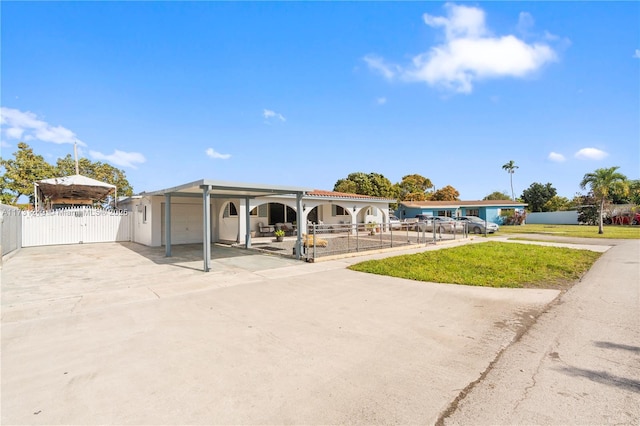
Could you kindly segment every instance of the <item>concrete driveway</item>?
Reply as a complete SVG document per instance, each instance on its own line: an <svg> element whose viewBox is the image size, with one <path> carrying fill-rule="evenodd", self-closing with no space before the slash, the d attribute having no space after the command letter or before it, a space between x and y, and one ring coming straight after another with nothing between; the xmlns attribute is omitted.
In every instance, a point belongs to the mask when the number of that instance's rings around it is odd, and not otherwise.
<svg viewBox="0 0 640 426"><path fill-rule="evenodd" d="M201 258L191 256L188 249L168 260L161 249L151 249L134 244L97 244L23 249L2 265L2 424L432 424L467 385L477 380L499 353L559 294L556 290L482 288L417 282L348 271L345 266L372 256L311 264L234 249L214 249L211 273L200 272Z"/></svg>

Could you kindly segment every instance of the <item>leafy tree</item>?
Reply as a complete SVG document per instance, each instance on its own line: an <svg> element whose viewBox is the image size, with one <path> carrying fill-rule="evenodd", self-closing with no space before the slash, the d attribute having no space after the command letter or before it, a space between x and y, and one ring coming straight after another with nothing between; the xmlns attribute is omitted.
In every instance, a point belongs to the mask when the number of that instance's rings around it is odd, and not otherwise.
<svg viewBox="0 0 640 426"><path fill-rule="evenodd" d="M547 212L562 211L566 211L570 209L572 205L572 203L568 198L560 196L555 195L545 203L543 207L543 211Z"/></svg>
<svg viewBox="0 0 640 426"><path fill-rule="evenodd" d="M540 183L534 182L528 188L523 191L522 196L523 201L528 204L529 210L532 212L540 212L544 211L544 205L555 196L557 193L556 189L549 183L544 185Z"/></svg>
<svg viewBox="0 0 640 426"><path fill-rule="evenodd" d="M0 159L0 165L3 170L2 178L0 182L0 186L2 197L2 201L8 204L15 204L22 195L28 195L31 203L33 203L34 182L43 179L53 177L55 168L45 161L43 157L34 153L32 148L27 144L23 142L18 142L18 150L13 154L15 159Z"/></svg>
<svg viewBox="0 0 640 426"><path fill-rule="evenodd" d="M334 191L359 194L378 197L395 198L395 189L391 182L385 177L383 175L376 173L371 173L367 174L362 172L356 172L348 175L348 177L344 179L339 179L334 186Z"/></svg>
<svg viewBox="0 0 640 426"><path fill-rule="evenodd" d="M640 180L628 180L626 186L620 186L615 188L610 197L612 204L631 204L640 205Z"/></svg>
<svg viewBox="0 0 640 426"><path fill-rule="evenodd" d="M629 195L629 201L633 204L637 206L640 206L640 179L635 179L637 180L632 180L628 181Z"/></svg>
<svg viewBox="0 0 640 426"><path fill-rule="evenodd" d="M389 179L385 177L381 174L375 173L370 173L369 176L370 181L373 188L373 196L383 197L388 198L396 198L396 189Z"/></svg>
<svg viewBox="0 0 640 426"><path fill-rule="evenodd" d="M110 165L99 161L92 162L86 158L82 158L78 160L79 174L104 182L117 186L118 195L124 195L129 196L133 194L133 189L126 178L125 172ZM66 157L57 159L55 171L57 176L67 176L75 174L75 161L69 153Z"/></svg>
<svg viewBox="0 0 640 426"><path fill-rule="evenodd" d="M578 223L582 224L591 225L596 225L598 222L598 214L597 201L591 192L586 195L578 194L574 197L573 202L577 210L578 214Z"/></svg>
<svg viewBox="0 0 640 426"><path fill-rule="evenodd" d="M454 201L459 200L459 192L453 187L448 185L435 191L431 194L430 200L437 201Z"/></svg>
<svg viewBox="0 0 640 426"><path fill-rule="evenodd" d="M502 166L502 169L508 172L510 176L511 191L512 195L512 200L515 200L514 192L513 187L513 175L518 167L513 160L510 160L510 161Z"/></svg>
<svg viewBox="0 0 640 426"><path fill-rule="evenodd" d="M511 200L511 199L509 195L503 192L497 191L495 191L490 194L484 197L483 200Z"/></svg>
<svg viewBox="0 0 640 426"><path fill-rule="evenodd" d="M585 174L579 186L584 189L589 187L599 203L599 218L598 222L599 228L598 233L603 235L603 219L605 203L616 191L627 194L628 190L627 180L626 176L618 172L619 166L597 169L593 172Z"/></svg>
<svg viewBox="0 0 640 426"><path fill-rule="evenodd" d="M428 195L427 191L433 188L433 184L431 180L418 174L411 174L403 177L401 182L397 186L398 196L399 200L414 201L423 201L427 199Z"/></svg>
<svg viewBox="0 0 640 426"><path fill-rule="evenodd" d="M75 175L75 162L71 155L58 159L55 167L45 161L43 157L34 153L32 148L24 142L19 142L17 151L13 154L16 159L0 159L0 166L3 172L0 180L0 200L7 204L15 204L21 195L29 195L29 200L33 205L33 186L36 181L49 178ZM125 172L110 165L100 162L92 162L84 157L78 160L80 174L100 181L116 185L119 195L133 195L133 189L126 178Z"/></svg>

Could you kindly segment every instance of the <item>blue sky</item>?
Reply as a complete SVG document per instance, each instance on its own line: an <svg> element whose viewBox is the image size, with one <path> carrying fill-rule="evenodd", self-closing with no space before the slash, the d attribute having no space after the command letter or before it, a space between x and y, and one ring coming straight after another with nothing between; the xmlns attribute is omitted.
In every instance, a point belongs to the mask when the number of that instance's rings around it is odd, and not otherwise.
<svg viewBox="0 0 640 426"><path fill-rule="evenodd" d="M406 174L418 173L431 179L436 186L454 185L463 200L479 199L494 191L510 192L509 175L500 167L512 159L519 167L513 177L516 197L533 182L552 183L560 195L572 198L584 174L601 167L619 166L621 172L636 180L640 173L640 3L632 2L137 2L1 2L1 55L2 157L10 157L22 139L51 162L72 152L76 140L82 155L123 169L136 192L165 188L200 179L293 185L327 190L351 172L378 172L397 183Z"/></svg>

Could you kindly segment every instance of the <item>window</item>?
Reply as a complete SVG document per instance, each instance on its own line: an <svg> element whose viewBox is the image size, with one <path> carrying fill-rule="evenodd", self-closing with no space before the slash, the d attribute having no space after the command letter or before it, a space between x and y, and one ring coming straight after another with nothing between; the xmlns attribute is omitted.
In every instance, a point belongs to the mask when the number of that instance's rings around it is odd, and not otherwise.
<svg viewBox="0 0 640 426"><path fill-rule="evenodd" d="M479 209L466 209L466 215L469 216L478 216L479 218Z"/></svg>
<svg viewBox="0 0 640 426"><path fill-rule="evenodd" d="M440 212L439 210L437 216L451 217L452 215L451 211L449 210L441 210Z"/></svg>
<svg viewBox="0 0 640 426"><path fill-rule="evenodd" d="M223 213L223 217L231 217L238 216L237 210L235 204L230 202L226 205Z"/></svg>
<svg viewBox="0 0 640 426"><path fill-rule="evenodd" d="M146 223L147 221L147 213L148 215L147 207L149 206L145 205L143 207L143 223Z"/></svg>
<svg viewBox="0 0 640 426"><path fill-rule="evenodd" d="M348 214L343 207L335 205L332 205L332 216L344 216L348 215Z"/></svg>

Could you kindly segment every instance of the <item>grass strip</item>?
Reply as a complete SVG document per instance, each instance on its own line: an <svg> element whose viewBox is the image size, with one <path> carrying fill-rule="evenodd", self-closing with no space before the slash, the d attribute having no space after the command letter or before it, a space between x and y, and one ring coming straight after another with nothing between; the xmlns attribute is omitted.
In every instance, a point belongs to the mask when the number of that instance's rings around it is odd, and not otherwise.
<svg viewBox="0 0 640 426"><path fill-rule="evenodd" d="M529 234L531 233L567 237L594 238L627 239L640 239L640 225L604 225L603 234L598 234L598 226L582 225L556 225L534 224L524 224L526 225L506 226L502 226L496 235L513 234Z"/></svg>
<svg viewBox="0 0 640 426"><path fill-rule="evenodd" d="M370 260L350 266L351 270L422 281L492 287L531 288L544 288L563 289L568 287L583 275L599 257L601 253L583 250L512 243L488 242L424 252L418 254L397 256L379 260Z"/></svg>

